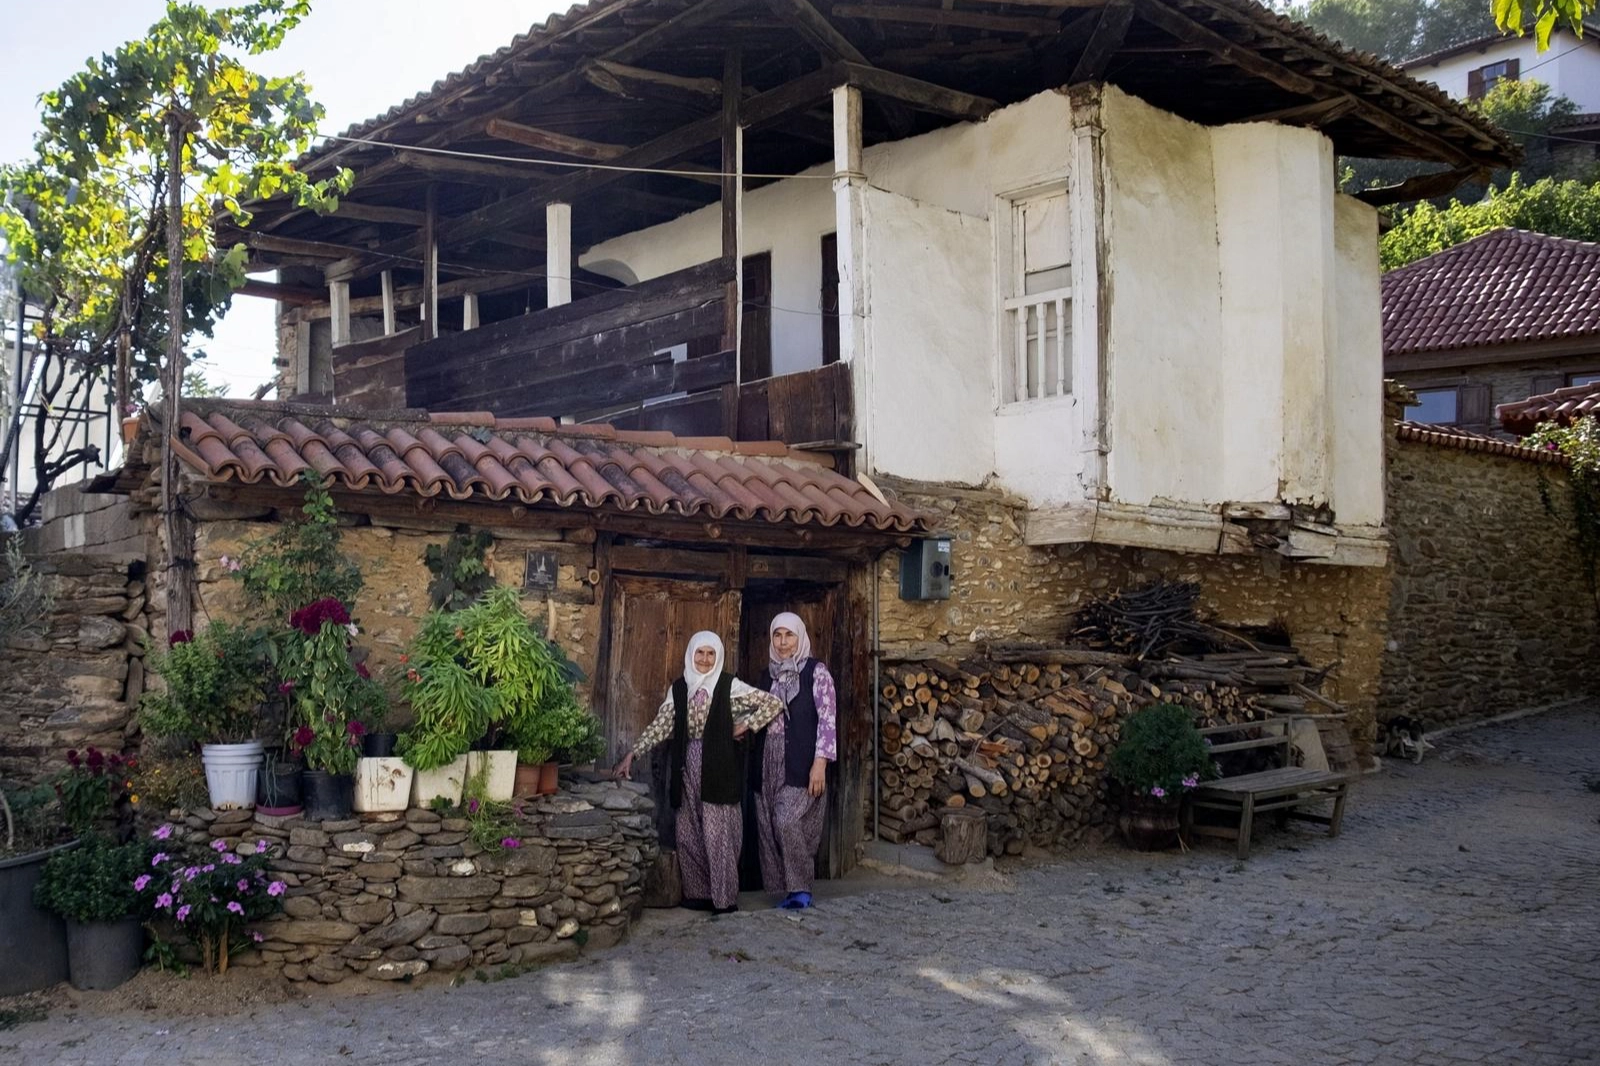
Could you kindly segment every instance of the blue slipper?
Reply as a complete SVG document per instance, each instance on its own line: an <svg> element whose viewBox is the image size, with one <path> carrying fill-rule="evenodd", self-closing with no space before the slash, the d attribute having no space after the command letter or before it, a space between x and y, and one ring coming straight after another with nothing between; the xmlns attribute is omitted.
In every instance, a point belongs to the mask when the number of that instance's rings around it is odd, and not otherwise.
<svg viewBox="0 0 1600 1066"><path fill-rule="evenodd" d="M780 909L797 910L810 908L812 904L811 894L807 892L792 892L784 900L776 906Z"/></svg>

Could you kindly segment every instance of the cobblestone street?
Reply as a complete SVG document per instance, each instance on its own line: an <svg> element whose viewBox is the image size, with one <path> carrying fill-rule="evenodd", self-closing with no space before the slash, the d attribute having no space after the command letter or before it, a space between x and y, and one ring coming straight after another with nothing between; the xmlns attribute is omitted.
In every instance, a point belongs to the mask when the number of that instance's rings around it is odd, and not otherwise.
<svg viewBox="0 0 1600 1066"><path fill-rule="evenodd" d="M193 1019L97 1010L93 1000L0 1035L0 1064L244 1064L369 1063L391 1066L441 1062L601 1064L753 1063L1078 1064L1593 1063L1600 1060L1600 893L1596 892L1600 799L1584 783L1600 773L1600 713L1560 712L1440 739L1422 767L1394 763L1356 787L1342 837L1331 842L1310 829L1263 834L1246 864L1215 843L1189 855L1140 856L1113 849L1023 869L983 887L865 878L826 888L820 907L800 917L758 908L713 921L683 912L649 913L627 945L509 980L268 1005L234 1017Z"/></svg>

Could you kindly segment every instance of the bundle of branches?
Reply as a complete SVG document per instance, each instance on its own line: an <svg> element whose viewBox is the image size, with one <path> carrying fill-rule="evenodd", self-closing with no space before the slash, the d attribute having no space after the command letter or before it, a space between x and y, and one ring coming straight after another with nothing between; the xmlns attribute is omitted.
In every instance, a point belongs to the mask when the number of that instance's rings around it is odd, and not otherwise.
<svg viewBox="0 0 1600 1066"><path fill-rule="evenodd" d="M1142 659L1178 646L1213 648L1221 637L1217 629L1199 621L1194 608L1200 588L1196 583L1159 581L1138 589L1116 592L1092 601L1079 612L1068 642L1094 648L1110 649Z"/></svg>

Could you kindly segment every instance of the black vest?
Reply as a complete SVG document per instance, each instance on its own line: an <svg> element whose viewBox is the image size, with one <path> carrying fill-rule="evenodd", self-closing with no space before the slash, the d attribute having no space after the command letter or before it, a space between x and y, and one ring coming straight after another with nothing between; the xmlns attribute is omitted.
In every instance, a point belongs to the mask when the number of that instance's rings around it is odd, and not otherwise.
<svg viewBox="0 0 1600 1066"><path fill-rule="evenodd" d="M704 803L737 805L741 803L743 790L743 762L738 742L734 739L731 706L732 674L723 672L715 684L702 739L702 765L701 798ZM676 809L681 806L688 740L688 684L681 678L673 683L674 723L670 752L671 764L669 795L671 806Z"/></svg>
<svg viewBox="0 0 1600 1066"><path fill-rule="evenodd" d="M818 713L814 696L814 674L819 661L811 657L800 671L798 689L794 698L788 703L785 718L785 784L791 787L805 788L809 785L811 769L815 757L818 728ZM769 670L764 671L760 679L763 691L771 691L772 678ZM758 772L762 763L757 759Z"/></svg>

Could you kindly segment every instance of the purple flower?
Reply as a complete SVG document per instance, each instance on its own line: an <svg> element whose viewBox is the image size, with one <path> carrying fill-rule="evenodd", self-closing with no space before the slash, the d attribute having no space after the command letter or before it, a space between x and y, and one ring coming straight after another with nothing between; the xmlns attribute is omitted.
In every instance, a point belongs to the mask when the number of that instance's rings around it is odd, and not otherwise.
<svg viewBox="0 0 1600 1066"><path fill-rule="evenodd" d="M207 873L215 871L216 867L215 864L209 864L209 863L201 868L202 872L206 872Z"/></svg>
<svg viewBox="0 0 1600 1066"><path fill-rule="evenodd" d="M1150 796L1157 798L1163 798L1166 794L1165 790L1159 786L1153 786L1150 790Z"/></svg>
<svg viewBox="0 0 1600 1066"><path fill-rule="evenodd" d="M155 905L158 909L170 909L173 903L173 896L168 893L162 893L156 898Z"/></svg>
<svg viewBox="0 0 1600 1066"><path fill-rule="evenodd" d="M279 881L274 881L269 884L267 890L267 894L272 897L282 896L286 889L286 883Z"/></svg>
<svg viewBox="0 0 1600 1066"><path fill-rule="evenodd" d="M1195 788L1198 784L1198 777L1194 773L1182 779L1181 783L1184 788Z"/></svg>
<svg viewBox="0 0 1600 1066"><path fill-rule="evenodd" d="M292 680L284 680L278 687L279 694L288 694L293 691L296 683Z"/></svg>
<svg viewBox="0 0 1600 1066"><path fill-rule="evenodd" d="M480 805L478 799L469 799L467 806L468 813L475 814L478 812Z"/></svg>
<svg viewBox="0 0 1600 1066"><path fill-rule="evenodd" d="M152 831L151 836L156 839L163 841L169 839L173 831L173 826L170 824L164 824Z"/></svg>
<svg viewBox="0 0 1600 1066"><path fill-rule="evenodd" d="M249 891L249 883L247 879L239 879L236 884L237 890L242 893Z"/></svg>
<svg viewBox="0 0 1600 1066"><path fill-rule="evenodd" d="M264 839L258 839L256 847L256 854L264 854L268 849L268 842Z"/></svg>
<svg viewBox="0 0 1600 1066"><path fill-rule="evenodd" d="M226 842L220 838L211 842L210 847L214 850L218 852L226 851L228 846Z"/></svg>
<svg viewBox="0 0 1600 1066"><path fill-rule="evenodd" d="M152 858L151 863L152 867L158 867L169 859L169 855L164 852L157 852Z"/></svg>
<svg viewBox="0 0 1600 1066"><path fill-rule="evenodd" d="M169 648L174 648L181 644L187 644L193 640L193 632L189 630L176 630L169 637Z"/></svg>
<svg viewBox="0 0 1600 1066"><path fill-rule="evenodd" d="M252 931L250 935L253 941L258 944L263 942L265 938L260 932Z"/></svg>
<svg viewBox="0 0 1600 1066"><path fill-rule="evenodd" d="M198 876L199 868L192 866L187 868L183 872L183 876L184 880L191 882Z"/></svg>
<svg viewBox="0 0 1600 1066"><path fill-rule="evenodd" d="M146 888L152 879L150 875L144 874L135 879L133 886L137 892L142 892Z"/></svg>
<svg viewBox="0 0 1600 1066"><path fill-rule="evenodd" d="M244 913L244 908L238 901L230 901L227 905L226 909L231 912L242 916Z"/></svg>
<svg viewBox="0 0 1600 1066"><path fill-rule="evenodd" d="M180 922L186 921L187 918L192 909L190 905L186 904L178 908L175 917Z"/></svg>
<svg viewBox="0 0 1600 1066"><path fill-rule="evenodd" d="M229 853L221 857L221 861L225 864L232 865L238 865L242 863L242 859L237 854Z"/></svg>
<svg viewBox="0 0 1600 1066"><path fill-rule="evenodd" d="M513 837L504 837L501 842L501 847L509 849L520 848L520 839Z"/></svg>

